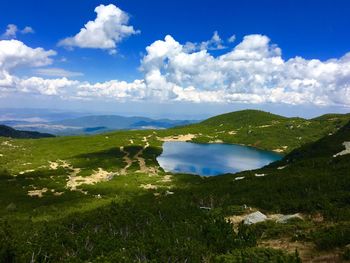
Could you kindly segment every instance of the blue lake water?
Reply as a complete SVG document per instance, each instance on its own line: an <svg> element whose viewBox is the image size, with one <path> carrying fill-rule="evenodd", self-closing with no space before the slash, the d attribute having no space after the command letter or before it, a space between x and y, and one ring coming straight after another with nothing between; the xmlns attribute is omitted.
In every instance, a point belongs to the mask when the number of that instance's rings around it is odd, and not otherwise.
<svg viewBox="0 0 350 263"><path fill-rule="evenodd" d="M273 152L261 150L251 147L238 145L224 144L201 144L185 142L165 142L163 145L163 152L157 159L158 162L163 169L168 172L179 173L186 173L197 174L205 176L213 176L226 173L235 173L240 171L249 170L260 168L270 163L281 159L282 155Z"/></svg>

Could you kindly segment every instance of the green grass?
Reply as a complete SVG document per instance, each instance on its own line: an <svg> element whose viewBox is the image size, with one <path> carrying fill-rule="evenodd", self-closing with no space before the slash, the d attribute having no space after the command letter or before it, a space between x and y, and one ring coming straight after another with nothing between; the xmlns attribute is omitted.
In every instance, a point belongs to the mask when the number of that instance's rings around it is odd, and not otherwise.
<svg viewBox="0 0 350 263"><path fill-rule="evenodd" d="M257 248L258 240L285 238L316 243L319 250L336 248L344 249L347 239L337 243L331 238L347 232L350 219L350 154L333 158L333 155L343 150L342 142L350 140L350 124L335 132L348 116L343 115L327 116L313 120L291 119L260 112L256 116L247 110L238 120L238 114L230 114L207 120L201 124L159 131L121 131L92 136L60 137L34 140L0 138L0 210L0 262L28 262L33 258L38 262L202 262L254 262L258 257L263 262L298 262L297 256L276 250ZM160 137L200 132L203 137L196 137L196 142L209 135L233 143L256 145L255 140L270 135L259 147L268 149L288 145L287 155L280 161L258 170L212 177L205 177L183 174L172 175L171 180L164 180L166 173L159 168L156 159L162 150ZM248 227L240 227L238 233L225 221L224 217L245 213L244 205L256 208L265 213L292 213L299 212L305 214L305 221L292 221L285 225L269 222ZM87 177L100 168L108 172L118 173L126 165L125 150L133 161L126 174L114 176L110 181L77 187L88 194L67 189L66 184L72 171L68 166L52 170L49 162L66 161L73 167L82 169L78 175ZM140 154L148 167L158 167L158 174L139 172L141 166L134 157L145 145L144 136L151 145ZM28 190L48 188L41 198L28 196ZM239 131L235 136L225 138L220 129ZM313 223L312 216L321 213L325 220L319 224ZM318 140L298 148L299 143ZM157 189L144 189L144 185L152 185ZM299 134L308 139L295 141ZM244 176L244 180L234 181L236 176ZM256 177L254 173L264 173L265 177ZM51 190L64 193L57 197ZM290 128L292 124L301 127L297 129ZM210 212L199 207L211 207ZM272 124L264 129L257 127ZM323 139L318 138L323 134L328 134ZM284 136L286 144L281 142ZM278 136L278 129L283 129ZM250 133L244 133L249 130L255 131ZM225 120L229 121L220 126Z"/></svg>
<svg viewBox="0 0 350 263"><path fill-rule="evenodd" d="M279 150L284 153L288 153L297 148L307 143L313 142L327 135L336 131L350 120L350 114L334 114L324 115L318 118L309 120L300 118L288 118L261 111L251 110L244 110L220 115L206 120L200 123L170 129L165 132L169 133L184 134L190 133L198 136L192 141L197 142L206 143L216 141L221 141L227 143L234 143L248 145L267 150Z"/></svg>

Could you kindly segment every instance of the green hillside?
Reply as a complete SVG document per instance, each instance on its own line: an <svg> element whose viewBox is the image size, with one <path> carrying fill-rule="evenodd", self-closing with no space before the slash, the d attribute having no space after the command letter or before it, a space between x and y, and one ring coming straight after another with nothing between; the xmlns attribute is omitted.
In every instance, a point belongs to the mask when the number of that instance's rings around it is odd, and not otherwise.
<svg viewBox="0 0 350 263"><path fill-rule="evenodd" d="M0 125L0 137L20 138L30 138L34 139L41 138L53 137L55 136L47 133L42 133L30 131L25 131L17 130L5 125Z"/></svg>
<svg viewBox="0 0 350 263"><path fill-rule="evenodd" d="M283 159L259 170L243 172L235 175L235 177L245 177L238 182L232 180L232 175L228 175L210 178L202 184L203 197L209 193L217 198L218 206L227 208L231 205L243 203L253 207L257 207L265 211L272 211L285 214L302 213L308 218L303 225L295 225L290 229L281 228L275 225L269 225L261 226L262 229L255 229L257 236L264 240L271 238L286 239L303 242L307 244L311 242L321 251L330 251L334 249L350 252L344 247L350 243L350 151L349 147L350 141L350 121L336 133L322 138L316 142L305 145L293 151ZM343 262L342 258L338 260L328 262ZM256 174L265 175L257 178ZM346 147L343 143L349 142Z"/></svg>
<svg viewBox="0 0 350 263"><path fill-rule="evenodd" d="M200 123L171 129L172 132L181 133L190 133L196 135L193 141L206 143L209 142L216 142L235 143L248 145L268 150L273 150L278 152L287 153L304 144L315 141L335 131L347 123L350 119L350 114L328 114L314 119L288 118L266 112L254 110L244 110L215 116Z"/></svg>
<svg viewBox="0 0 350 263"><path fill-rule="evenodd" d="M350 252L345 247L350 241L350 172L350 154L336 155L345 149L344 142L350 141L350 123L336 131L341 123L345 122L346 115L327 117L317 120L290 119L262 112L244 111L240 122L239 112L213 118L196 125L160 131L123 131L91 136L61 137L32 140L0 138L0 262L238 262L300 262L298 253L302 259L315 258L344 260ZM277 134L277 127L299 123L305 132L315 132L307 138L315 138L322 133L327 133L326 137L293 150L280 161L258 170L212 177L165 173L158 165L156 158L161 152L162 140L192 133L214 132L217 126L243 130L256 128L278 120L279 123L268 127L271 134ZM300 213L304 220L291 220L284 224L269 221L249 226L232 223L229 218L243 216L255 210L259 210L272 217L280 213L287 214ZM278 138L293 142L287 137L295 131L289 133L282 131ZM227 119L234 123L219 123ZM251 140L250 136L244 137L242 132L242 139ZM316 133L316 126L323 130ZM275 146L271 140L269 147ZM330 130L335 132L329 136Z"/></svg>

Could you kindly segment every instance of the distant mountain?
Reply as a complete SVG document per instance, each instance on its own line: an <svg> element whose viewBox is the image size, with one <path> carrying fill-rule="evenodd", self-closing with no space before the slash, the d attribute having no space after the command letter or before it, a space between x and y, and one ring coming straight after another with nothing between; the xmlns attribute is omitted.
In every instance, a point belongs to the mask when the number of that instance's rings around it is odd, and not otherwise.
<svg viewBox="0 0 350 263"><path fill-rule="evenodd" d="M22 138L30 138L34 139L41 138L54 137L56 136L46 133L42 133L30 131L23 131L17 130L5 125L0 125L0 137Z"/></svg>
<svg viewBox="0 0 350 263"><path fill-rule="evenodd" d="M161 119L157 120L144 117L126 117L115 115L92 115L82 117L46 122L31 122L11 120L0 121L0 123L12 126L17 129L34 131L38 132L51 133L57 135L69 135L94 134L116 130L133 130L156 129L163 129L191 124L197 122L192 120L179 120Z"/></svg>
<svg viewBox="0 0 350 263"><path fill-rule="evenodd" d="M99 115L95 116L94 115L90 116L86 116L78 118L64 120L60 121L52 122L52 124L59 125L80 127L84 128L97 127L106 127L106 129L116 130L123 129L144 129L144 127L154 127L155 129L159 129L173 127L179 125L184 125L196 122L194 121L175 120L163 119L155 120L150 118L142 117L126 117L114 115Z"/></svg>

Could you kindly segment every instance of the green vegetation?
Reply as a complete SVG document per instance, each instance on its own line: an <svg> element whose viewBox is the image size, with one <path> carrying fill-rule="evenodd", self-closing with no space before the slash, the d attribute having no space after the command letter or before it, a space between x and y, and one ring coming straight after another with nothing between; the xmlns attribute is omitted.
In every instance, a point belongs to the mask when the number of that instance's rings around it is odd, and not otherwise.
<svg viewBox="0 0 350 263"><path fill-rule="evenodd" d="M247 249L237 249L226 255L222 255L215 258L214 262L221 263L248 263L252 262L267 263L273 262L288 263L297 263L302 262L296 252L295 255L286 255L281 251L271 249L263 248L249 248Z"/></svg>
<svg viewBox="0 0 350 263"><path fill-rule="evenodd" d="M197 135L193 141L202 143L215 142L220 142L241 144L248 145L267 150L273 150L284 153L288 153L304 144L315 141L334 132L347 123L350 119L350 114L329 114L310 120L299 118L288 118L266 112L254 110L244 110L220 115L206 120L200 123L186 126L169 129L169 133L184 134L188 133Z"/></svg>
<svg viewBox="0 0 350 263"><path fill-rule="evenodd" d="M158 131L122 131L92 136L46 138L37 140L0 138L0 262L258 262L300 262L297 250L271 245L277 239L300 247L311 247L309 253L342 253L343 259L348 256L350 209L350 153L333 157L344 149L343 142L350 141L350 122L336 132L339 125L345 123L346 115L334 116L325 116L320 119L310 120L310 124L302 129L304 137L313 140L326 133L325 137L296 149L294 127L291 133L283 131L276 139L272 138L259 145L269 149L284 145L288 145L288 154L280 161L258 170L212 177L165 173L158 165L156 158L161 152L162 138L199 131L204 135L223 127L243 127L239 130L256 129L268 122L279 121L282 128L292 120L261 112L254 119L251 111L244 111L239 125L234 113L213 118L197 125ZM228 218L234 216L243 216L250 212L250 208L257 209L268 215L298 213L303 214L303 220L291 220L284 224L268 221L251 226L230 224ZM238 132L237 136L243 140L243 144L254 144L255 136L244 135ZM278 127L268 126L269 133L277 135ZM230 116L229 122L220 127L221 122ZM280 144L283 136L289 144ZM306 120L292 119L305 124ZM237 182L234 177L245 177ZM265 174L256 178L255 173ZM266 136L266 132L258 134Z"/></svg>
<svg viewBox="0 0 350 263"><path fill-rule="evenodd" d="M47 133L42 133L30 131L23 131L17 130L5 125L0 125L0 136L2 137L21 138L33 138L33 139L50 137L54 137L55 136Z"/></svg>

